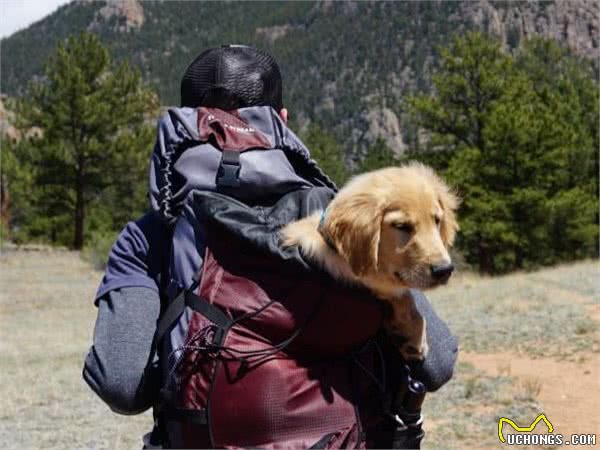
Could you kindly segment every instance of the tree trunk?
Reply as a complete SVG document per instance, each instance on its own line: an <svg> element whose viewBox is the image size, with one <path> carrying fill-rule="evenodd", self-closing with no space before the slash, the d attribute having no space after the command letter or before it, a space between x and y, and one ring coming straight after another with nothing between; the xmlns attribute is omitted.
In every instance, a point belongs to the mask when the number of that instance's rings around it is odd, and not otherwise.
<svg viewBox="0 0 600 450"><path fill-rule="evenodd" d="M84 228L85 208L84 199L83 177L81 173L77 174L76 192L75 215L75 221L74 238L73 247L78 250L82 248L84 242L84 238L83 234Z"/></svg>
<svg viewBox="0 0 600 450"><path fill-rule="evenodd" d="M478 269L480 274L489 274L493 273L494 269L488 245L482 240L481 235L478 238Z"/></svg>

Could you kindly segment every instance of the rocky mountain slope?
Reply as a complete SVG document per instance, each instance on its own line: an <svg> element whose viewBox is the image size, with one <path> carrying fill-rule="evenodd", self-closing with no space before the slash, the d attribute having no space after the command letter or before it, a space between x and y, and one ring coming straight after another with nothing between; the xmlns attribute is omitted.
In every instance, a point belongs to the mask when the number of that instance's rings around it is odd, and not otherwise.
<svg viewBox="0 0 600 450"><path fill-rule="evenodd" d="M467 1L379 2L186 2L94 1L84 0L70 3L44 19L2 41L1 92L10 96L24 93L28 80L42 73L44 61L60 41L70 34L86 30L99 34L118 60L127 59L141 70L146 80L158 89L163 104L177 104L180 77L187 64L204 48L225 43L249 43L271 50L282 67L286 92L284 100L300 128L314 120L345 144L349 160L356 160L377 137L382 137L398 153L414 138L414 131L407 126L403 109L403 99L410 92L429 89L431 74L437 59L436 46L448 43L451 35L471 29L480 29L500 37L509 52L530 36L539 35L558 40L583 57L598 59L600 3L593 0L524 2Z"/></svg>

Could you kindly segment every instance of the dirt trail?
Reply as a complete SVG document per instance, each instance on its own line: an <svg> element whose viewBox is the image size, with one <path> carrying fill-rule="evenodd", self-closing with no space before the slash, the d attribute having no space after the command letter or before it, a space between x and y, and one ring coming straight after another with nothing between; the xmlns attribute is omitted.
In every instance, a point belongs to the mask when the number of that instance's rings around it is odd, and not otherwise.
<svg viewBox="0 0 600 450"><path fill-rule="evenodd" d="M518 379L518 383L542 387L536 398L543 404L544 412L555 428L555 432L566 435L578 433L585 434L593 433L600 434L600 404L598 404L598 394L600 390L600 353L591 348L589 352L582 353L578 362L562 361L550 358L531 357L524 354L513 352L501 352L484 354L467 352L461 352L460 357L461 361L470 363L492 376L507 374ZM561 287L551 286L547 292L566 301L582 304L587 311L590 319L600 322L600 304L590 302L590 297Z"/></svg>
<svg viewBox="0 0 600 450"><path fill-rule="evenodd" d="M600 406L597 399L597 395L600 390L600 354L585 354L585 359L581 362L558 361L546 358L533 358L509 352L484 354L461 352L460 357L461 361L467 362L493 376L505 374L510 371L509 375L518 378L521 382L535 380L541 382L541 391L537 397L544 406L544 412L555 427L556 432L565 435L575 433L600 433Z"/></svg>

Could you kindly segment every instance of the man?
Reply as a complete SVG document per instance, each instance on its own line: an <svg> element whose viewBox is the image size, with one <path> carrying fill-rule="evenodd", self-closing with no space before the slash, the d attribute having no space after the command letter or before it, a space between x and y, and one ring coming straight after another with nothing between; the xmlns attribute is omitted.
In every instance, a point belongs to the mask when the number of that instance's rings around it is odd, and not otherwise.
<svg viewBox="0 0 600 450"><path fill-rule="evenodd" d="M289 193L314 189L323 197L310 200L314 208L334 195L335 187L310 158L302 142L286 127L289 112L283 107L281 76L276 61L268 54L248 46L225 46L204 51L187 68L181 83L181 108L172 109L159 121L158 134L150 169L150 191L152 211L123 229L112 249L105 275L98 290L95 301L98 311L93 344L85 362L83 376L92 389L118 414L136 414L160 403L159 394L169 374L164 365L185 335L186 324L181 337L173 330L162 352L162 370L154 351L153 341L162 310L181 291L197 284L203 261L205 247L202 218L190 213L189 200L197 192L220 191L249 205L272 205ZM433 329L428 329L430 354L419 375L432 391L450 379L456 355L455 341L421 295L420 302ZM266 152L247 152L237 156L225 149L231 144L270 149ZM171 430L168 445L185 445Z"/></svg>

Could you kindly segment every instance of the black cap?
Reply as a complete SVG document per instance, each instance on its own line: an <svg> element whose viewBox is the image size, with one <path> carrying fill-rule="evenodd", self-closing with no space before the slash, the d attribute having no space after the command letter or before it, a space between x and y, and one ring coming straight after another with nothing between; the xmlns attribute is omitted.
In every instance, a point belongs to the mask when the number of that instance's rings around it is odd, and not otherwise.
<svg viewBox="0 0 600 450"><path fill-rule="evenodd" d="M283 107L282 96L282 82L279 68L274 58L268 53L249 46L241 45L227 45L221 47L209 49L200 54L187 68L181 82L181 106L196 107L203 106L229 110L252 106L259 106L270 105L278 111Z"/></svg>

